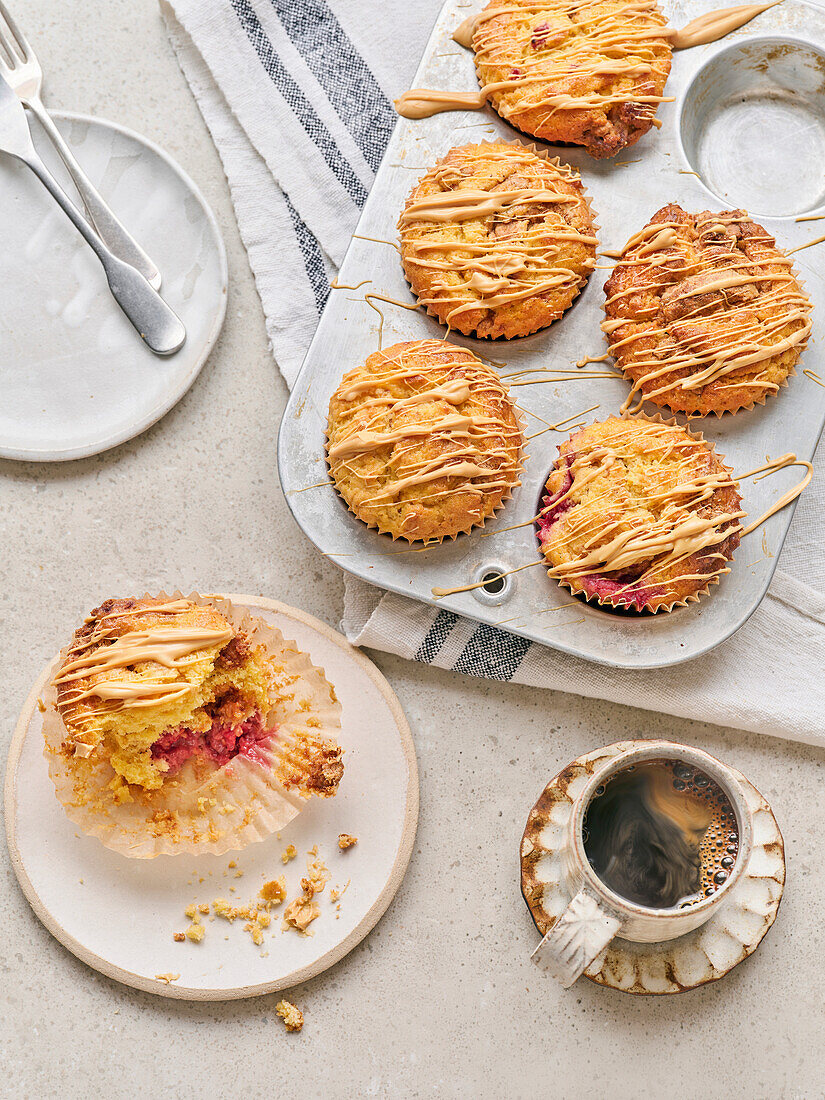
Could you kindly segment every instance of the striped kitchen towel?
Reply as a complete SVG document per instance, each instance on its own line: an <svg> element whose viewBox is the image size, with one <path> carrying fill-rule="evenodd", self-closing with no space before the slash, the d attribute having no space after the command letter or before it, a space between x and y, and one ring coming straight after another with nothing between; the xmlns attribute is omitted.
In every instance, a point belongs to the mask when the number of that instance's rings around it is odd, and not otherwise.
<svg viewBox="0 0 825 1100"><path fill-rule="evenodd" d="M396 119L391 100L409 85L442 0L188 0L160 0L170 38L220 154L263 307L275 359L289 387L295 379ZM816 526L825 504L825 481L819 472L802 499L770 593L748 623L731 639L706 656L668 670L629 672L595 665L546 648L506 632L381 590L347 576L343 628L351 641L471 675L536 685L824 745L823 714L825 699L825 592L822 545Z"/></svg>

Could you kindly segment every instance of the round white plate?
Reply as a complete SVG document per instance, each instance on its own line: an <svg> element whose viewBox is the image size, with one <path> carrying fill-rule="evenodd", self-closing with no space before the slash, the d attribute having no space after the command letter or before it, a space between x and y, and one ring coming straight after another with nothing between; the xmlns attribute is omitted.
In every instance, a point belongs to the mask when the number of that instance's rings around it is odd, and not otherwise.
<svg viewBox="0 0 825 1100"><path fill-rule="evenodd" d="M220 1000L273 992L310 979L336 963L365 937L383 914L402 881L412 850L418 817L418 779L413 739L397 698L373 664L327 625L297 610L258 597L230 595L235 604L254 608L309 654L334 685L342 706L341 742L345 749L345 773L335 799L315 799L279 834L239 852L218 856L162 856L152 860L130 860L105 849L96 839L79 835L56 799L43 753L42 716L36 704L52 666L44 671L25 704L11 743L5 786L6 827L13 866L26 898L49 931L81 960L106 975L134 987L177 999ZM298 894L308 852L315 844L333 876L318 900L322 915L311 925L312 937L281 929L281 908L272 910L273 920L262 947L255 946L242 924L203 917L206 935L200 944L174 942L172 933L186 929L185 906L224 897L239 906L255 897L263 881L286 875L289 899ZM329 895L332 887L350 881L337 913ZM342 831L357 836L358 844L342 853L336 839ZM298 856L285 867L279 858L288 843L296 845ZM168 984L157 975L180 975Z"/></svg>
<svg viewBox="0 0 825 1100"><path fill-rule="evenodd" d="M159 266L163 277L162 294L187 328L187 340L180 352L166 359L155 356L141 340L110 295L102 268L92 252L31 171L0 153L0 262L2 355L0 361L0 457L54 461L90 456L131 438L155 423L182 397L197 376L220 332L226 308L227 270L225 251L215 219L195 185L159 147L133 132L106 120L58 112L54 118L76 157L126 227ZM47 139L32 122L35 144L70 196L80 205L69 176Z"/></svg>

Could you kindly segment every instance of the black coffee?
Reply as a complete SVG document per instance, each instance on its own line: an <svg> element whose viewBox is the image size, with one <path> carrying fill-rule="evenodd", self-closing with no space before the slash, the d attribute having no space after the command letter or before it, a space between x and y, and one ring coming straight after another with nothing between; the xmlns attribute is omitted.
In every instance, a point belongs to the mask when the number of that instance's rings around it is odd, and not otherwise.
<svg viewBox="0 0 825 1100"><path fill-rule="evenodd" d="M726 882L735 864L740 844L735 813L722 789L704 773L679 761L657 761L624 768L598 788L586 812L583 837L586 854L597 875L611 890L633 903L652 908L677 908L693 905L713 895Z"/></svg>

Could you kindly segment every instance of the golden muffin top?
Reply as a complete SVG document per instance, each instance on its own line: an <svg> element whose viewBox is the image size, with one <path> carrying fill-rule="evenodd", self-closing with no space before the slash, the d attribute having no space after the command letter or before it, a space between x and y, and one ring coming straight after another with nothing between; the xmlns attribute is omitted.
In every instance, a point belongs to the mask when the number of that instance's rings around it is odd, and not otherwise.
<svg viewBox="0 0 825 1100"><path fill-rule="evenodd" d="M437 539L455 535L485 521L518 483L523 430L506 388L494 370L463 349L439 340L403 342L371 355L363 365L347 373L330 401L327 454L332 479L351 510L364 522L382 532L411 541Z"/></svg>
<svg viewBox="0 0 825 1100"><path fill-rule="evenodd" d="M738 542L742 512L738 485L709 444L678 426L641 419L613 417L577 432L560 447L559 459L547 482L547 492L538 518L539 540L551 574L574 590L613 605L655 610L683 600L700 591L723 571Z"/></svg>
<svg viewBox="0 0 825 1100"><path fill-rule="evenodd" d="M411 193L399 222L404 269L413 289L425 307L448 327L485 338L525 336L557 319L574 300L595 265L596 240L591 211L578 174L556 160L550 160L517 143L481 143L454 148L420 180Z"/></svg>
<svg viewBox="0 0 825 1100"><path fill-rule="evenodd" d="M605 330L614 359L634 384L624 408L646 400L682 412L699 414L733 412L764 400L784 383L802 353L811 329L810 303L794 276L790 259L777 247L773 237L741 211L687 213L675 203L662 208L627 244L605 287Z"/></svg>
<svg viewBox="0 0 825 1100"><path fill-rule="evenodd" d="M655 3L637 0L494 0L474 19L472 41L480 83L490 89L490 100L497 111L518 129L547 141L582 144L593 157L609 157L637 141L653 124L671 66L671 48L667 37L656 32L667 23Z"/></svg>

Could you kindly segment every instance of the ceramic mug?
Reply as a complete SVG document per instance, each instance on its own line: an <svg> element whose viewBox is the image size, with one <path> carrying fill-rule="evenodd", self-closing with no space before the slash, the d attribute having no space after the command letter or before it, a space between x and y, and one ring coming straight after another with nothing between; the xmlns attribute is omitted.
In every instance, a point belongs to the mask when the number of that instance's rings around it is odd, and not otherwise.
<svg viewBox="0 0 825 1100"><path fill-rule="evenodd" d="M572 985L614 937L636 942L659 942L675 939L705 923L735 888L748 865L752 848L752 817L741 785L733 772L718 760L698 749L666 741L648 741L644 746L627 750L597 766L592 776L576 798L566 828L562 883L572 898L566 910L547 933L531 957L536 964L553 975L566 987ZM739 835L739 845L736 861L726 881L713 895L682 909L651 908L629 901L613 891L596 875L586 855L583 834L585 815L597 789L617 773L628 767L661 760L679 761L704 773L719 786L728 798L736 817Z"/></svg>

